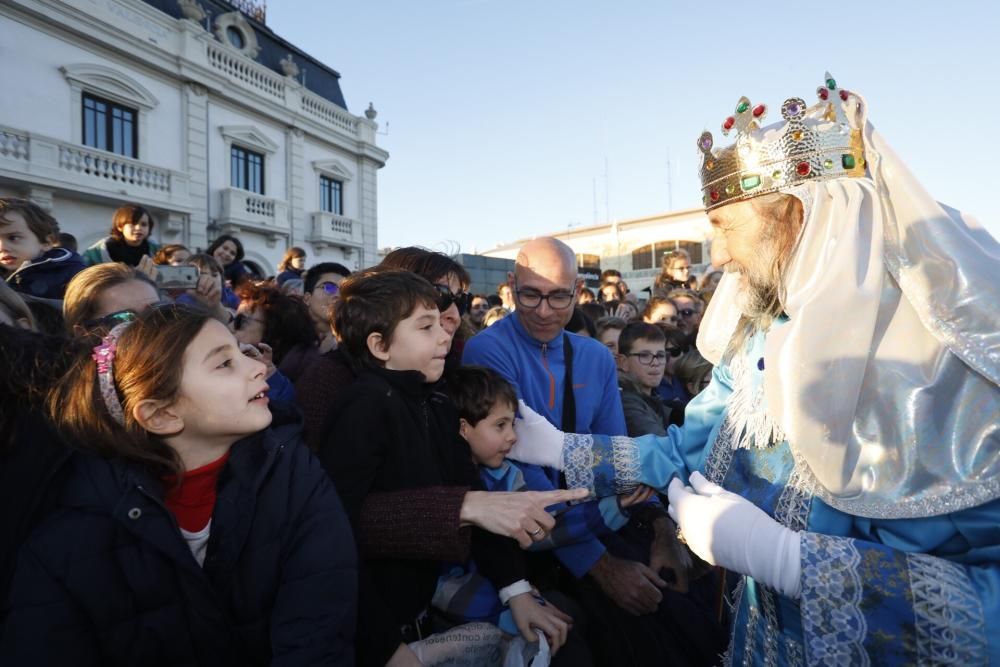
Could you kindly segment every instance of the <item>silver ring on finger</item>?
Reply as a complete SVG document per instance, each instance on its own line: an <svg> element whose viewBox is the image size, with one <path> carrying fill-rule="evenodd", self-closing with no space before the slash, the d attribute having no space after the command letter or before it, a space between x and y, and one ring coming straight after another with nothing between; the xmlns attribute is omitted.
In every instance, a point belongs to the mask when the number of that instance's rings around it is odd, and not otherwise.
<svg viewBox="0 0 1000 667"><path fill-rule="evenodd" d="M543 528L539 526L536 530L529 532L529 536L534 537L542 533L543 532Z"/></svg>

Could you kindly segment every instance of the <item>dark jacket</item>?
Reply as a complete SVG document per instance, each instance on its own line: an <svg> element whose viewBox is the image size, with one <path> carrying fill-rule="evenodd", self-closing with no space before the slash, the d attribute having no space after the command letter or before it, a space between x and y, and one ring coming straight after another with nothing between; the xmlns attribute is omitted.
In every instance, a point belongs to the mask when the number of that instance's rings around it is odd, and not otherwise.
<svg viewBox="0 0 1000 667"><path fill-rule="evenodd" d="M459 418L447 398L424 380L418 371L364 370L330 410L318 454L335 483L353 524L358 528L363 504L370 494L429 487L465 485L483 489L466 442L458 436ZM429 606L442 565L440 560L391 557L363 558L359 580L358 661L361 665L384 665L402 640L401 626L412 622ZM473 528L470 549L481 570L498 589L525 577L524 564L516 542Z"/></svg>
<svg viewBox="0 0 1000 667"><path fill-rule="evenodd" d="M275 281L279 287L284 285L288 280L299 279L303 278L304 271L296 269L291 267L281 272L276 276Z"/></svg>
<svg viewBox="0 0 1000 667"><path fill-rule="evenodd" d="M317 452L322 442L325 422L329 419L331 408L356 378L356 373L346 355L338 348L325 353L316 358L313 363L306 368L295 382L295 400L303 414L305 439L310 449Z"/></svg>
<svg viewBox="0 0 1000 667"><path fill-rule="evenodd" d="M278 413L271 428L236 443L220 476L205 567L199 567L162 500L163 485L142 467L83 454L74 457L73 469L59 509L37 531L21 551L0 646L0 665L352 665L356 598L355 545L336 493L317 461L301 443L299 423Z"/></svg>
<svg viewBox="0 0 1000 667"><path fill-rule="evenodd" d="M67 284L74 276L85 268L84 260L80 255L64 248L53 248L32 261L13 272L7 279L8 284L16 291L36 297L59 300L63 299Z"/></svg>
<svg viewBox="0 0 1000 667"><path fill-rule="evenodd" d="M626 374L619 372L619 384L621 392L621 399L625 417L628 435L634 437L649 434L664 436L670 423L670 409L656 396L640 387Z"/></svg>

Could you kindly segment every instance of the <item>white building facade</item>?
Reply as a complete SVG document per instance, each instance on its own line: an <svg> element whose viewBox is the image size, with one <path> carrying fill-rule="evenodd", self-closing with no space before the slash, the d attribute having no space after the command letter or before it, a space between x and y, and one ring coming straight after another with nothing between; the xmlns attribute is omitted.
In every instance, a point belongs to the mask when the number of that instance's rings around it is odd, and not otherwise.
<svg viewBox="0 0 1000 667"><path fill-rule="evenodd" d="M551 236L562 240L574 250L580 273L591 287L595 287L602 271L612 269L620 271L630 290L637 293L651 286L661 271L663 255L676 249L686 250L691 258L691 276L699 276L710 268L710 225L703 209L690 209L659 215L619 221L612 223L551 232L539 236ZM515 259L519 248L530 239L522 239L481 253L486 256Z"/></svg>
<svg viewBox="0 0 1000 667"><path fill-rule="evenodd" d="M249 267L270 276L288 246L305 247L311 263L334 260L354 269L375 263L377 244L377 172L389 157L377 144L374 111L359 117L346 111L337 73L281 39L265 26L263 11L247 2L148 0L5 0L0 6L0 82L0 195L28 197L54 214L63 230L76 236L81 250L108 234L114 209L128 202L149 208L155 220L153 240L203 249L217 236L226 232L242 239Z"/></svg>

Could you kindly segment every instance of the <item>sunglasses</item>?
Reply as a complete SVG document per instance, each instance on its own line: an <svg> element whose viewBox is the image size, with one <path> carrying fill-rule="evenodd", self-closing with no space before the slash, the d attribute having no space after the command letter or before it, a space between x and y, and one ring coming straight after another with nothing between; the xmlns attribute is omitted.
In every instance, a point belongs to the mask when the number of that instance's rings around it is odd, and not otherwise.
<svg viewBox="0 0 1000 667"><path fill-rule="evenodd" d="M442 312L446 311L452 304L456 305L460 315L464 315L469 309L472 297L470 293L461 292L457 293L452 292L447 285L436 284L434 285L438 292L437 303L438 310Z"/></svg>
<svg viewBox="0 0 1000 667"><path fill-rule="evenodd" d="M84 322L83 326L88 329L99 327L104 327L113 328L115 325L127 322L132 322L136 320L138 316L136 312L130 309L126 309Z"/></svg>
<svg viewBox="0 0 1000 667"><path fill-rule="evenodd" d="M676 358L682 355L686 351L681 348L671 347L667 347L666 351L672 358Z"/></svg>

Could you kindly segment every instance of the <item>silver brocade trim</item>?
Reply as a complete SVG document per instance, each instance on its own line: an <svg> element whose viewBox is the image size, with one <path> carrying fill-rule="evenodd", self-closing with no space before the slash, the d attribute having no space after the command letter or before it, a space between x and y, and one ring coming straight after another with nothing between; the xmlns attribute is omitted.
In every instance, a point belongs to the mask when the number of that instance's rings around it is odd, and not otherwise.
<svg viewBox="0 0 1000 667"><path fill-rule="evenodd" d="M633 438L622 436L614 436L610 437L612 449L612 460L615 472L615 494L620 495L626 495L634 491L639 484L641 468L639 454L639 449Z"/></svg>
<svg viewBox="0 0 1000 667"><path fill-rule="evenodd" d="M727 594L723 598L729 610L732 621L732 625L730 633L730 641L726 650L720 657L720 664L726 667L733 665L735 646L735 625L737 621L738 613L737 611L741 602L746 582L746 577L741 577L733 591L731 597Z"/></svg>
<svg viewBox="0 0 1000 667"><path fill-rule="evenodd" d="M734 447L747 449L754 447L763 449L786 439L779 424L769 416L764 408L764 387L763 382L755 388L746 349L742 353L734 354L729 366L732 374L733 391L726 403L727 418L735 435Z"/></svg>
<svg viewBox="0 0 1000 667"><path fill-rule="evenodd" d="M815 484L812 480L806 462L799 457L795 457L794 466L776 504L774 515L775 520L781 524L795 531L801 531L806 529L811 507L811 502L815 494Z"/></svg>
<svg viewBox="0 0 1000 667"><path fill-rule="evenodd" d="M800 602L803 633L808 665L870 665L870 658L862 643L867 634L867 622L860 608L863 587L860 570L861 557L852 539L805 532L801 536L802 568L802 594Z"/></svg>
<svg viewBox="0 0 1000 667"><path fill-rule="evenodd" d="M757 626L760 620L760 614L758 610L755 606L750 606L748 610L748 615L742 663L743 667L748 667L753 664L754 648L756 637Z"/></svg>
<svg viewBox="0 0 1000 667"><path fill-rule="evenodd" d="M720 486L724 485L725 477L729 470L734 454L732 429L727 417L724 417L723 422L720 427L715 440L706 458L705 465L705 477L710 481Z"/></svg>
<svg viewBox="0 0 1000 667"><path fill-rule="evenodd" d="M778 637L781 633L778 624L774 595L773 591L766 587L757 583L758 598L764 613L763 637L764 645L764 667L777 667Z"/></svg>
<svg viewBox="0 0 1000 667"><path fill-rule="evenodd" d="M789 639L786 643L786 665L789 667L804 667L805 665L804 649L801 643L793 639Z"/></svg>
<svg viewBox="0 0 1000 667"><path fill-rule="evenodd" d="M944 559L923 554L906 554L915 618L916 644L918 664L949 665L979 665L988 663L988 655L982 606L971 581L961 566Z"/></svg>
<svg viewBox="0 0 1000 667"><path fill-rule="evenodd" d="M564 435L563 458L563 468L567 489L585 488L594 493L594 463L593 440L592 436L583 434L572 434L568 433Z"/></svg>

